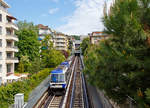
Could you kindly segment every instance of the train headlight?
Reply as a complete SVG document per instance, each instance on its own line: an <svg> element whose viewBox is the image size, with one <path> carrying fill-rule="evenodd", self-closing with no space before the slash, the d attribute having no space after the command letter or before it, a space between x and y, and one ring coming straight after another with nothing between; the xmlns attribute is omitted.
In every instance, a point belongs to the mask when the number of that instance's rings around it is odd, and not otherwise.
<svg viewBox="0 0 150 108"><path fill-rule="evenodd" d="M65 88L66 86L66 84L62 84L62 88Z"/></svg>

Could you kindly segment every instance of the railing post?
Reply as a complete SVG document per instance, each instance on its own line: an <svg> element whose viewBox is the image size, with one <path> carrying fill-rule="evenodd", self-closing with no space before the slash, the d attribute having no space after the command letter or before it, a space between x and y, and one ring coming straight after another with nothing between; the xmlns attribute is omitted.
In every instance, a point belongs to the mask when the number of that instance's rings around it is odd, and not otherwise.
<svg viewBox="0 0 150 108"><path fill-rule="evenodd" d="M23 93L19 93L15 95L15 103L14 104L15 108L23 108L24 104L24 94Z"/></svg>

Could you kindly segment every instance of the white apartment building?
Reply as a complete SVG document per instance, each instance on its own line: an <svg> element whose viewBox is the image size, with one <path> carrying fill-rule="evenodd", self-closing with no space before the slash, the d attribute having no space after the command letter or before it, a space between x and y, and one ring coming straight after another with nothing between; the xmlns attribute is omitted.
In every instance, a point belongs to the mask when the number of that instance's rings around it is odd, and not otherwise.
<svg viewBox="0 0 150 108"><path fill-rule="evenodd" d="M91 32L93 33L89 33L91 44L98 44L100 42L98 41L104 40L108 38L108 35L103 34L103 32Z"/></svg>
<svg viewBox="0 0 150 108"><path fill-rule="evenodd" d="M19 62L17 58L15 58L15 52L18 52L18 48L15 45L15 41L19 41L18 40L17 36L15 36L15 30L18 30L18 28L14 23L14 21L17 19L15 18L9 14L7 10L9 7L9 5L2 0L0 0L0 86L1 84L1 83L5 83L7 82L7 78L9 75L14 74L14 71L15 63L18 63Z"/></svg>
<svg viewBox="0 0 150 108"><path fill-rule="evenodd" d="M54 44L55 42L54 46L56 49L57 50L63 50L67 51L68 49L68 40L67 36L61 33L57 33L59 32L55 33L54 34Z"/></svg>
<svg viewBox="0 0 150 108"><path fill-rule="evenodd" d="M47 26L41 25L43 24L38 24L37 26L39 30L39 35L38 40L40 41L44 39L45 37L45 35L51 34L51 29Z"/></svg>
<svg viewBox="0 0 150 108"><path fill-rule="evenodd" d="M52 36L51 39L52 43L53 41L53 45L56 50L63 50L67 51L68 49L68 40L67 36L62 33L54 31L55 30L51 30L48 26L41 25L43 24L38 24L37 26L39 30L39 35L38 40L41 41L45 38L46 35L51 35Z"/></svg>

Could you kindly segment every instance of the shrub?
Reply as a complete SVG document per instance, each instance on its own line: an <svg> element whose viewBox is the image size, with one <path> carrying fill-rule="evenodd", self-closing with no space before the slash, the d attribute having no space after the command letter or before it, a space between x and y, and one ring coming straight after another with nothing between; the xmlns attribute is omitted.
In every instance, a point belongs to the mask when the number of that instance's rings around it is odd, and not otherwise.
<svg viewBox="0 0 150 108"><path fill-rule="evenodd" d="M0 108L8 108L8 106L14 102L14 95L18 93L24 93L25 99L26 102L28 99L28 97L32 90L42 82L49 74L52 69L53 71L53 68L47 69L49 68L47 68L42 70L36 74L32 75L28 80L15 82L7 85L8 86L1 86L0 89Z"/></svg>

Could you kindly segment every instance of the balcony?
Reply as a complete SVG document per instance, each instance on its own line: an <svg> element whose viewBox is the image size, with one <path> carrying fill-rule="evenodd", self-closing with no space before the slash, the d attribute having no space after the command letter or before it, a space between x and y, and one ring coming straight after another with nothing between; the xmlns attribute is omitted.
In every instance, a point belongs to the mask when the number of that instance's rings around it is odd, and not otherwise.
<svg viewBox="0 0 150 108"><path fill-rule="evenodd" d="M6 59L6 63L19 63L19 62L18 58L14 57L7 57Z"/></svg>
<svg viewBox="0 0 150 108"><path fill-rule="evenodd" d="M9 40L19 41L18 37L16 35L10 34L6 34L6 39Z"/></svg>
<svg viewBox="0 0 150 108"><path fill-rule="evenodd" d="M56 50L66 50L67 52L67 48L63 47L56 47Z"/></svg>
<svg viewBox="0 0 150 108"><path fill-rule="evenodd" d="M67 42L64 40L55 40L55 42Z"/></svg>
<svg viewBox="0 0 150 108"><path fill-rule="evenodd" d="M65 44L58 44L56 43L55 45L56 47L59 46L65 47L67 45Z"/></svg>
<svg viewBox="0 0 150 108"><path fill-rule="evenodd" d="M56 39L66 39L66 37L62 36L55 36Z"/></svg>
<svg viewBox="0 0 150 108"><path fill-rule="evenodd" d="M8 14L9 14L6 8L2 7L3 6L0 6L0 10L1 10L7 13Z"/></svg>
<svg viewBox="0 0 150 108"><path fill-rule="evenodd" d="M6 49L6 51L8 51L12 52L10 51L14 52L18 52L18 50L19 52L18 47L14 46L7 46Z"/></svg>
<svg viewBox="0 0 150 108"><path fill-rule="evenodd" d="M16 24L12 22L7 22L6 25L7 28L11 28L17 30L18 30L18 28Z"/></svg>

